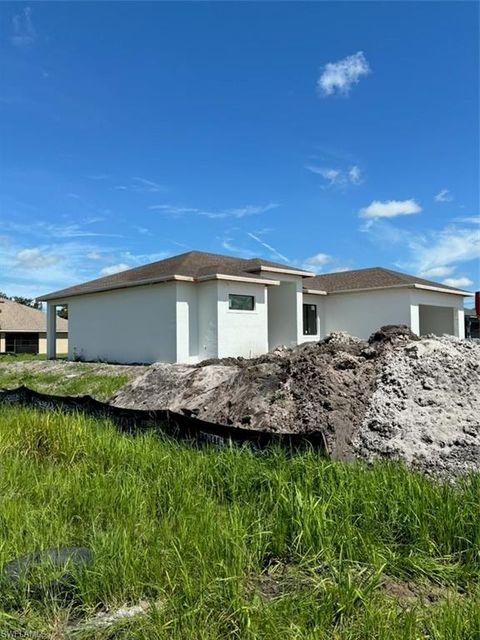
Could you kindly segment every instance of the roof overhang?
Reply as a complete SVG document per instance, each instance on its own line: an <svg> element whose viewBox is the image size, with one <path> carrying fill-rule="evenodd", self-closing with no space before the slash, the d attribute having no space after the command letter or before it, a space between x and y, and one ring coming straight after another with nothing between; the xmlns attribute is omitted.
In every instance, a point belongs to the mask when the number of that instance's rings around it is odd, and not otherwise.
<svg viewBox="0 0 480 640"><path fill-rule="evenodd" d="M202 282L214 280L220 280L253 284L257 284L273 286L279 286L281 281L264 278L245 277L241 276L218 273L215 274L210 274L196 278L196 282Z"/></svg>
<svg viewBox="0 0 480 640"><path fill-rule="evenodd" d="M299 276L304 277L312 277L316 275L315 273L307 271L288 268L284 269L280 267L270 267L265 265L262 265L246 269L246 271L253 272L262 272L281 273L289 275Z"/></svg>
<svg viewBox="0 0 480 640"><path fill-rule="evenodd" d="M327 292L322 290L317 290L305 288L303 289L303 293L315 295L327 295Z"/></svg>
<svg viewBox="0 0 480 640"><path fill-rule="evenodd" d="M355 293L373 291L397 289L418 289L432 291L447 294L459 295L464 297L468 297L474 294L463 290L446 289L441 287L413 283L411 284L388 285L376 287L367 287L355 289L349 289L327 292L327 295L331 295L351 293Z"/></svg>
<svg viewBox="0 0 480 640"><path fill-rule="evenodd" d="M58 304L68 301L69 298L96 293L148 285L165 283L163 282L175 281L194 282L195 280L192 276L174 275L146 279L128 283L119 283L116 285L111 285L92 289L85 291L80 291L67 294L60 291L38 297L36 299L40 301L54 301Z"/></svg>

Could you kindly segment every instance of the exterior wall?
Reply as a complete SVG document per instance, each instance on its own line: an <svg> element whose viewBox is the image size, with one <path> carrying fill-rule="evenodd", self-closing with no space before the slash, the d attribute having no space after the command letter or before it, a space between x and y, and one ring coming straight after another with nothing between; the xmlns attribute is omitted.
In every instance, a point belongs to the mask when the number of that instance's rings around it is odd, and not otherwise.
<svg viewBox="0 0 480 640"><path fill-rule="evenodd" d="M64 332L58 332L56 340L57 350L57 354L68 354L68 334ZM39 354L46 354L46 349L47 345L46 338L46 332L39 332ZM6 332L2 332L4 333L0 333L0 353L5 352L6 348Z"/></svg>
<svg viewBox="0 0 480 640"><path fill-rule="evenodd" d="M345 331L352 335L363 339L367 338L382 325L391 324L405 324L410 326L410 291L406 290L387 290L340 294L326 296L325 305L325 335L335 331Z"/></svg>
<svg viewBox="0 0 480 640"><path fill-rule="evenodd" d="M324 332L325 316L324 299L326 296L311 294L303 294L303 299L302 304L313 304L317 306L317 333L314 335L303 335L303 311L302 314L302 338L300 342L304 342L317 341L326 334Z"/></svg>
<svg viewBox="0 0 480 640"><path fill-rule="evenodd" d="M56 355L63 355L68 353L68 334L63 332L57 332L56 343ZM39 333L39 354L47 354L47 345L46 332L42 332L44 333Z"/></svg>
<svg viewBox="0 0 480 640"><path fill-rule="evenodd" d="M198 351L197 360L201 361L208 358L218 358L218 281L208 281L199 284L197 293L198 297Z"/></svg>
<svg viewBox="0 0 480 640"><path fill-rule="evenodd" d="M268 311L267 300L271 290L278 287L271 287L268 292L266 285L223 281L218 281L218 357L240 356L248 358L262 354L268 351ZM255 299L255 307L253 311L229 310L229 294L253 295Z"/></svg>
<svg viewBox="0 0 480 640"><path fill-rule="evenodd" d="M462 296L418 289L392 289L385 290L329 295L325 301L325 331L324 335L338 330L346 331L352 335L366 339L382 325L391 324L405 324L411 328L414 333L420 334L420 305L429 305L450 308L454 318L454 335L464 338L463 301Z"/></svg>
<svg viewBox="0 0 480 640"><path fill-rule="evenodd" d="M424 290L413 289L410 294L411 311L412 317L411 330L420 335L421 330L420 321L420 305L431 305L439 307L448 307L452 309L453 317L453 335L463 339L465 337L464 314L464 300L462 296Z"/></svg>
<svg viewBox="0 0 480 640"><path fill-rule="evenodd" d="M280 345L293 346L304 341L303 330L303 286L304 280L301 276L272 272L262 272L260 276L274 280L280 280L280 286L269 286L268 295L268 350Z"/></svg>
<svg viewBox="0 0 480 640"><path fill-rule="evenodd" d="M73 359L79 356L87 360L104 360L114 362L143 362L148 363L157 361L176 362L176 283L168 283L142 286L91 294L69 298L69 358Z"/></svg>

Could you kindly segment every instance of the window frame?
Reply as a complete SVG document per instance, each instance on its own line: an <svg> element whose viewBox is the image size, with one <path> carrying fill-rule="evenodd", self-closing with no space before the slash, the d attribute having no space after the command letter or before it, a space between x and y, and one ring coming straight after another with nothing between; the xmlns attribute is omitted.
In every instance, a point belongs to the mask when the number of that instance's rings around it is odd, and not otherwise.
<svg viewBox="0 0 480 640"><path fill-rule="evenodd" d="M303 302L302 312L303 324L302 328L303 336L318 336L319 334L318 308L318 305L314 303ZM304 313L306 307L314 307L314 309L309 309L313 314L315 332L308 331L309 327L308 324L309 315ZM309 317L312 319L312 316Z"/></svg>
<svg viewBox="0 0 480 640"><path fill-rule="evenodd" d="M232 293L228 293L228 312L252 313L256 311L256 299L255 295L247 294ZM233 298L250 298L252 301L252 309L246 309L236 308L231 306Z"/></svg>

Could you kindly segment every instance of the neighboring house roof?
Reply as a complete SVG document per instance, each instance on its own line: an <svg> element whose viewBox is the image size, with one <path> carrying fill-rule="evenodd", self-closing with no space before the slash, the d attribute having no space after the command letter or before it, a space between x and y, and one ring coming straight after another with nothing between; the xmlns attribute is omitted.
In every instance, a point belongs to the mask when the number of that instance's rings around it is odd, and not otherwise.
<svg viewBox="0 0 480 640"><path fill-rule="evenodd" d="M379 267L347 271L318 275L308 280L308 290L326 292L327 294L397 287L424 288L462 295L469 295L468 292L436 282L399 272Z"/></svg>
<svg viewBox="0 0 480 640"><path fill-rule="evenodd" d="M46 332L46 315L43 311L29 307L7 299L0 298L0 332ZM57 332L68 332L68 324L67 320L58 317L56 324Z"/></svg>
<svg viewBox="0 0 480 640"><path fill-rule="evenodd" d="M244 259L210 253L192 251L186 253L83 283L42 296L39 300L48 300L73 296L89 293L171 280L202 281L221 276L229 276L233 279L252 281L259 280L259 271L270 271L295 275L310 276L315 274L294 267L261 259ZM262 279L261 283L268 284L268 280ZM272 280L269 284L279 284Z"/></svg>
<svg viewBox="0 0 480 640"><path fill-rule="evenodd" d="M478 313L477 315L475 308L467 309L468 308L464 309L464 315L468 317L474 317L474 318L478 317Z"/></svg>

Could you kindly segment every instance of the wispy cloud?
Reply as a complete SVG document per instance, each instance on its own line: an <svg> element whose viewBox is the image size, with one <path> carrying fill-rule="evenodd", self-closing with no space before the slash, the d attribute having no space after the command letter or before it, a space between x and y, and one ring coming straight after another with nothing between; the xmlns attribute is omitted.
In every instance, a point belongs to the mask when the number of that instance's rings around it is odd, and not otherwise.
<svg viewBox="0 0 480 640"><path fill-rule="evenodd" d="M333 63L328 63L324 66L321 74L317 82L317 89L320 95L325 96L329 96L338 93L342 95L348 95L353 85L357 84L362 76L366 76L372 72L363 52L361 51Z"/></svg>
<svg viewBox="0 0 480 640"><path fill-rule="evenodd" d="M123 263L119 263L111 265L105 267L100 270L100 275L105 276L113 275L115 274L129 269L131 267L127 264Z"/></svg>
<svg viewBox="0 0 480 640"><path fill-rule="evenodd" d="M464 276L463 277L449 278L443 279L442 283L448 286L455 287L460 287L458 288L467 287L473 285L473 281L469 278Z"/></svg>
<svg viewBox="0 0 480 640"><path fill-rule="evenodd" d="M277 250L277 249L268 243L264 241L256 235L252 233L248 232L247 235L266 249L276 258L281 260L283 262L290 262L289 258L288 258Z"/></svg>
<svg viewBox="0 0 480 640"><path fill-rule="evenodd" d="M158 204L149 206L149 210L158 210L168 215L179 217L190 214L207 217L213 219L236 218L241 218L253 215L257 215L276 208L280 205L273 203L268 203L265 205L246 205L242 207L226 209L217 211L207 210L195 207L190 207L168 204Z"/></svg>
<svg viewBox="0 0 480 640"><path fill-rule="evenodd" d="M12 23L13 32L11 38L10 37L11 42L14 46L23 48L31 46L34 42L36 37L36 31L32 19L32 11L30 7L25 7L21 12L13 16Z"/></svg>
<svg viewBox="0 0 480 640"><path fill-rule="evenodd" d="M154 193L168 191L167 187L151 180L136 176L132 178L134 185L134 189L141 192Z"/></svg>
<svg viewBox="0 0 480 640"><path fill-rule="evenodd" d="M366 207L360 209L359 216L366 219L391 218L403 215L410 215L419 213L422 211L422 207L417 203L415 199L409 199L401 201L396 200L384 201L374 201Z"/></svg>
<svg viewBox="0 0 480 640"><path fill-rule="evenodd" d="M36 269L51 266L58 263L62 259L61 256L50 254L46 251L39 248L30 248L26 249L23 249L17 252L16 257L16 266L23 269Z"/></svg>
<svg viewBox="0 0 480 640"><path fill-rule="evenodd" d="M378 220L363 229L372 239L376 243L381 242L384 247L390 245L397 247L401 256L395 263L398 267L420 275L427 278L444 278L451 275L458 269L458 265L480 260L480 230L477 226L460 225L451 223L440 229L417 233L397 227L391 223L383 220Z"/></svg>
<svg viewBox="0 0 480 640"><path fill-rule="evenodd" d="M358 185L363 182L361 168L357 165L353 165L345 170L338 168L324 167L310 164L305 166L306 169L313 173L322 177L326 182L323 188L338 187L342 188L351 185Z"/></svg>
<svg viewBox="0 0 480 640"><path fill-rule="evenodd" d="M303 263L307 268L307 269L314 270L323 268L324 266L332 261L332 257L330 255L323 253L318 253L305 259Z"/></svg>
<svg viewBox="0 0 480 640"><path fill-rule="evenodd" d="M434 200L437 202L449 202L453 201L453 197L450 193L448 189L443 189L434 196Z"/></svg>

